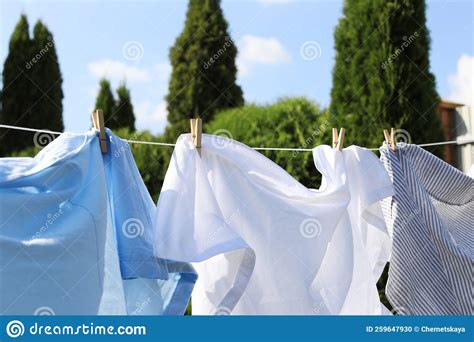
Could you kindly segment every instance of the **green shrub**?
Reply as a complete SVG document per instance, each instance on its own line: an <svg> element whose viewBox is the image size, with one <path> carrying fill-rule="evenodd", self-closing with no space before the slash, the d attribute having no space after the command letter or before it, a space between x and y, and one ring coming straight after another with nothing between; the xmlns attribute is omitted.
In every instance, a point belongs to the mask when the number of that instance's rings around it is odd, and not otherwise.
<svg viewBox="0 0 474 342"><path fill-rule="evenodd" d="M312 148L320 144L331 144L329 123L327 114L322 112L318 105L304 98L285 98L273 104L264 106L250 105L218 113L213 121L204 125L204 132L212 134L221 135L237 140L252 147L273 147ZM314 165L312 153L303 151L259 151L282 167L296 179L308 187L318 187L320 182L320 176Z"/></svg>
<svg viewBox="0 0 474 342"><path fill-rule="evenodd" d="M9 153L7 157L33 157L41 151L41 148L32 146L34 147L28 147L20 151L13 151L10 153Z"/></svg>

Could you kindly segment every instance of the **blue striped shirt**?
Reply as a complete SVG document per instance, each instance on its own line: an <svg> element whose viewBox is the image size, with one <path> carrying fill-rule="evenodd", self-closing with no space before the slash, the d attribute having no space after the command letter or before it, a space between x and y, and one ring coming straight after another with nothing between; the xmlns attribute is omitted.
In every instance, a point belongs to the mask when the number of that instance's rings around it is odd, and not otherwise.
<svg viewBox="0 0 474 342"><path fill-rule="evenodd" d="M385 146L381 148L381 159L394 183L395 195L385 203L385 214L389 228L393 236L393 247L386 290L387 298L399 314L418 315L471 315L473 311L473 243L474 213L474 180L430 153L417 146L400 143L395 152Z"/></svg>

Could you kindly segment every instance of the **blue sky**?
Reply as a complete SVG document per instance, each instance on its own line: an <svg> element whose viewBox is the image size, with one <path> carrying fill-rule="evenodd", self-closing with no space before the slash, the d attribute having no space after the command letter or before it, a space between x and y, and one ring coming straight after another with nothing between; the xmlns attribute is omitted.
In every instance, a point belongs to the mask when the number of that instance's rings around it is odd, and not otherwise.
<svg viewBox="0 0 474 342"><path fill-rule="evenodd" d="M90 128L89 114L93 108L100 78L105 75L110 79L114 88L125 78L131 91L139 129L148 129L156 133L161 132L166 124L166 106L164 99L167 89L170 70L168 52L183 27L187 1L41 1L28 1L1 0L0 14L1 30L0 56L3 62L7 54L9 37L21 13L26 13L31 28L40 17L53 33L64 81L64 118L66 130L80 132ZM329 103L334 57L333 31L342 13L342 1L242 0L224 0L222 4L225 16L229 23L231 35L239 50L239 72L238 83L242 86L246 102L269 103L283 96L305 96L325 106ZM427 1L428 26L431 32L431 67L437 79L437 90L443 98L473 103L474 17L474 2L470 0Z"/></svg>

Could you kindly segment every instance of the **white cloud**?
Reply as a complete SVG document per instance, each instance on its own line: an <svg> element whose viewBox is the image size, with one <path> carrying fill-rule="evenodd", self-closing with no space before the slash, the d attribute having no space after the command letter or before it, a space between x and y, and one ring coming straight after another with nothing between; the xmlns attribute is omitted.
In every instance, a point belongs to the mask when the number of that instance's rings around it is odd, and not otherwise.
<svg viewBox="0 0 474 342"><path fill-rule="evenodd" d="M159 80L167 83L168 82L171 75L172 68L170 63L166 62L162 62L164 63L159 63L155 65L155 68L158 74L158 76Z"/></svg>
<svg viewBox="0 0 474 342"><path fill-rule="evenodd" d="M114 80L124 80L134 82L145 82L150 81L151 77L149 72L147 69L139 68L135 66L128 65L120 61L116 61L108 59L105 59L94 62L88 64L88 69L91 74L99 78L105 77Z"/></svg>
<svg viewBox="0 0 474 342"><path fill-rule="evenodd" d="M167 103L164 101L157 106L155 108L152 114L152 117L157 120L161 122L163 121L166 122L168 113L167 108Z"/></svg>
<svg viewBox="0 0 474 342"><path fill-rule="evenodd" d="M449 75L448 80L449 85L450 89L450 94L448 99L454 101L466 104L474 105L474 56L463 54L458 61L456 73Z"/></svg>
<svg viewBox="0 0 474 342"><path fill-rule="evenodd" d="M271 37L259 37L251 35L245 35L238 41L239 55L237 61L240 76L244 76L248 74L253 65L259 64L264 65L277 65L291 62L291 58L290 56L278 39Z"/></svg>
<svg viewBox="0 0 474 342"><path fill-rule="evenodd" d="M290 56L279 41L275 38L272 37L268 38L249 35L244 35L239 43L241 52L240 55L242 59L251 62L272 65L288 62L290 61Z"/></svg>
<svg viewBox="0 0 474 342"><path fill-rule="evenodd" d="M149 101L145 101L138 104L135 108L136 121L137 129L142 130L148 130L154 133L162 133L167 123L167 115L168 113L166 107L167 105L165 101L162 102L155 106Z"/></svg>
<svg viewBox="0 0 474 342"><path fill-rule="evenodd" d="M250 68L249 63L244 61L240 59L237 59L236 64L237 64L238 74L239 77L247 76L250 72Z"/></svg>

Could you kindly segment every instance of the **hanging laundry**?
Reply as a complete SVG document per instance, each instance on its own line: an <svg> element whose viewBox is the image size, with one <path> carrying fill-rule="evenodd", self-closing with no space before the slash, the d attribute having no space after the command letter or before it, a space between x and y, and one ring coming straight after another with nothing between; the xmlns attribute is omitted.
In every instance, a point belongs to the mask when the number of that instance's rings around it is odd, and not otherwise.
<svg viewBox="0 0 474 342"><path fill-rule="evenodd" d="M196 278L191 265L157 258L153 245L153 224L156 208L140 176L127 143L107 131L109 150L107 154L101 154L97 132L93 130L85 134L65 133L48 145L34 158L0 158L0 313L4 315L33 314L84 315L107 314L183 314Z"/></svg>
<svg viewBox="0 0 474 342"><path fill-rule="evenodd" d="M472 272L473 266L474 190L474 180L430 153L415 145L399 143L395 152L385 146L381 148L381 159L393 180L395 193L392 199L386 201L386 216L389 229L393 235L393 247L386 293L388 299L398 313L404 315L473 315Z"/></svg>
<svg viewBox="0 0 474 342"><path fill-rule="evenodd" d="M366 149L351 147L342 152L326 146L317 147L313 153L316 166L324 176L320 190L306 188L273 162L247 146L229 139L203 134L200 157L189 135L182 135L177 142L158 202L156 247L160 257L194 263L199 276L193 295L193 314L241 314L246 315L289 314L319 315L356 314L378 315L384 313L378 295L376 283L390 253L390 239L386 229L379 201L393 194L392 183L378 158Z"/></svg>

